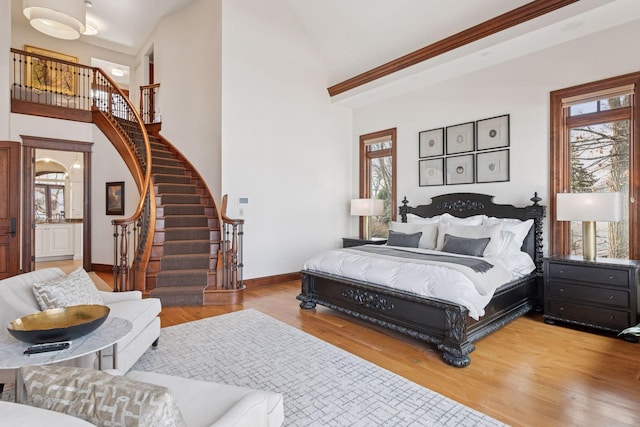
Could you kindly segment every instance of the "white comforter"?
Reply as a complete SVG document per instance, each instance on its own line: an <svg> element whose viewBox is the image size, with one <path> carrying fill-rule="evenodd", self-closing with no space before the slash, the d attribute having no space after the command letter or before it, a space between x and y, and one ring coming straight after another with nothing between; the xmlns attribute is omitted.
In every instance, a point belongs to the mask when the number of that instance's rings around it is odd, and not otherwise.
<svg viewBox="0 0 640 427"><path fill-rule="evenodd" d="M475 273L470 268L458 265L452 266L422 261L407 260L359 251L353 248L345 248L325 251L308 260L304 265L305 270L323 272L364 281L410 292L423 296L437 298L460 304L468 308L470 317L477 319L484 314L484 309L491 299L496 289L511 280L533 270L536 266L525 252L507 257L489 257L479 258L495 266L485 273ZM442 252L423 249L397 248L416 252L442 254Z"/></svg>

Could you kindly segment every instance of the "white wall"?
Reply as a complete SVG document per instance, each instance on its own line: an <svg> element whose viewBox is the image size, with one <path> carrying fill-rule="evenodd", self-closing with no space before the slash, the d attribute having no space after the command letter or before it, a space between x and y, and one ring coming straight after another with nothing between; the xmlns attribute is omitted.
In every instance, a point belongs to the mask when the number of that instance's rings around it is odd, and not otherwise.
<svg viewBox="0 0 640 427"><path fill-rule="evenodd" d="M155 79L160 85L157 109L162 115L162 127L161 134L177 147L205 179L218 204L221 196L221 179L220 98L221 94L220 59L220 0L195 0L180 11L163 18L137 56L135 74L139 80L144 77L144 64L143 57L153 45Z"/></svg>
<svg viewBox="0 0 640 427"><path fill-rule="evenodd" d="M521 58L444 82L406 95L400 96L354 111L353 156L357 158L358 135L392 127L398 127L398 203L406 195L412 205L428 203L431 196L452 192L476 192L494 195L497 203L527 204L536 190L542 198L542 204L548 205L549 183L549 96L551 91L640 70L640 56L634 54L640 30L640 20L636 22L570 42ZM511 177L510 182L446 186L418 187L418 132L510 113L510 135ZM357 162L353 160L352 186L358 182Z"/></svg>
<svg viewBox="0 0 640 427"><path fill-rule="evenodd" d="M306 259L323 249L340 246L340 237L348 236L351 219L348 214L348 202L358 191L349 178L354 160L349 142L351 137L351 112L331 104L327 92L327 71L320 57L308 40L286 0L224 0L222 10L222 188L229 196L229 207L234 215L239 213L237 197L249 197L249 205L242 211L246 217L244 263L245 279L299 271Z"/></svg>
<svg viewBox="0 0 640 427"><path fill-rule="evenodd" d="M105 182L120 181L125 181L125 217L133 215L139 199L139 195L133 179L124 162L111 143L95 125L84 123L18 114L11 114L11 140L22 141L20 135L36 136L93 143L92 152L91 201L85 201L91 203L92 224L92 263L113 265L113 228L110 220L123 217L105 215Z"/></svg>

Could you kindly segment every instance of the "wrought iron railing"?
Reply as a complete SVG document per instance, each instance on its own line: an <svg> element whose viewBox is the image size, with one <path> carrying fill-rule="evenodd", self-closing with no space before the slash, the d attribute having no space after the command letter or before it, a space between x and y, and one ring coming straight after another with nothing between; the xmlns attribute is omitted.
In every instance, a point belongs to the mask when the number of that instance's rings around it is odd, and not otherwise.
<svg viewBox="0 0 640 427"><path fill-rule="evenodd" d="M225 290L240 289L244 287L243 280L243 239L244 233L243 231L244 219L235 219L228 217L226 213L227 205L227 195L224 195L222 201L221 217L223 224L223 229L221 242L222 274L219 284L220 288Z"/></svg>
<svg viewBox="0 0 640 427"><path fill-rule="evenodd" d="M145 124L161 123L161 117L159 112L157 109L160 84L156 82L156 84L145 85L140 87L140 114L142 119Z"/></svg>

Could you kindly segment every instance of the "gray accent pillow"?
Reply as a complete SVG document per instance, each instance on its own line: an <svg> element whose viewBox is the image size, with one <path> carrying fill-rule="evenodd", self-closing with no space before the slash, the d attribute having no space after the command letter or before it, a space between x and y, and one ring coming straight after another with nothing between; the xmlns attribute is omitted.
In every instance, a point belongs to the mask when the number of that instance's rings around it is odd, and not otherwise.
<svg viewBox="0 0 640 427"><path fill-rule="evenodd" d="M444 239L444 244L441 250L444 252L481 257L482 257L485 249L490 241L490 237L476 239L454 236L449 234L445 234Z"/></svg>
<svg viewBox="0 0 640 427"><path fill-rule="evenodd" d="M412 233L411 234L398 232L389 229L389 236L387 241L387 245L392 246L396 246L417 248L419 244L420 239L422 235L422 232Z"/></svg>

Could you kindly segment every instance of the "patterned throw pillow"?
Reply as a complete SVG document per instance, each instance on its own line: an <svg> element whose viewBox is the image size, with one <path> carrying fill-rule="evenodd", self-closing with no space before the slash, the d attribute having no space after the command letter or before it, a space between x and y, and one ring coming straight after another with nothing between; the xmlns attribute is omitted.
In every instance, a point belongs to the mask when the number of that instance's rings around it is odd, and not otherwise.
<svg viewBox="0 0 640 427"><path fill-rule="evenodd" d="M66 276L42 283L35 283L32 288L33 293L42 310L76 305L93 304L104 305L104 301L90 276L81 268L79 268Z"/></svg>
<svg viewBox="0 0 640 427"><path fill-rule="evenodd" d="M179 427L186 426L185 422L174 397L166 387L146 383L96 370L48 365L21 367L25 390L25 404L66 414L80 418L98 426L154 426Z"/></svg>

